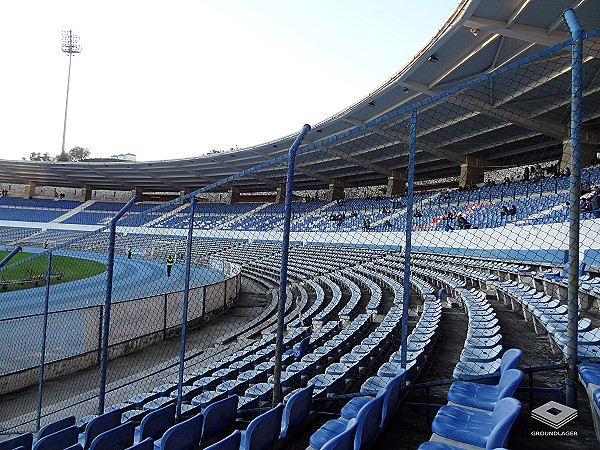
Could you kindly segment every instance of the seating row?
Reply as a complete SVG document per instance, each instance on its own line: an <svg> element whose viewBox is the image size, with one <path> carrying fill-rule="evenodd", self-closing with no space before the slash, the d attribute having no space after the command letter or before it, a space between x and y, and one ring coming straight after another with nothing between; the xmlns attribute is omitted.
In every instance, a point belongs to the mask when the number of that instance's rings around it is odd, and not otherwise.
<svg viewBox="0 0 600 450"><path fill-rule="evenodd" d="M452 384L448 393L448 405L441 407L432 422L432 435L429 441L419 446L419 450L495 449L506 446L510 429L520 413L521 406L520 402L512 397L523 377L523 372L515 368L523 353L518 349L510 349L503 355L500 367L500 379L497 385L487 385L470 382L457 381Z"/></svg>
<svg viewBox="0 0 600 450"><path fill-rule="evenodd" d="M457 291L468 316L468 325L467 336L460 356L460 360L454 369L453 376L459 378L474 376L496 372L499 368L502 349L500 329L496 315L486 298L485 293L474 289L470 290L463 289Z"/></svg>
<svg viewBox="0 0 600 450"><path fill-rule="evenodd" d="M495 282L498 300L504 301L506 305L510 304L511 310L516 311L520 308L525 321L531 320L537 335L546 330L552 347L557 346L563 354L564 358L567 358L568 336L568 308L558 300L542 292L514 281ZM600 328L592 328L592 320L581 315L578 319L578 359L586 360L600 357Z"/></svg>

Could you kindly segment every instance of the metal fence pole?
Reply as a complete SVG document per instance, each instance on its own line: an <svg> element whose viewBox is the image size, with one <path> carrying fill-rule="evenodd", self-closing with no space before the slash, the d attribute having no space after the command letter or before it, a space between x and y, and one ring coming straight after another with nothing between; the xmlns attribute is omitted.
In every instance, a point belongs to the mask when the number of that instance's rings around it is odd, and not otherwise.
<svg viewBox="0 0 600 450"><path fill-rule="evenodd" d="M44 370L47 333L47 329L49 306L49 299L51 275L51 268L52 254L50 251L48 255L46 275L46 282L45 297L43 321L42 332L42 341L40 363L40 367L38 391L38 399L36 423L36 431L40 431L41 411L42 405L43 383Z"/></svg>
<svg viewBox="0 0 600 450"><path fill-rule="evenodd" d="M9 262L18 252L22 250L22 246L18 246L10 252L1 262L0 260L0 268L1 268Z"/></svg>
<svg viewBox="0 0 600 450"><path fill-rule="evenodd" d="M110 220L109 231L108 256L106 278L106 287L104 311L103 330L103 337L100 384L99 403L99 415L104 414L104 408L106 388L106 379L109 339L110 309L112 298L112 286L114 263L115 245L116 223L130 208L139 198L135 196Z"/></svg>
<svg viewBox="0 0 600 450"><path fill-rule="evenodd" d="M176 413L177 420L181 415L181 406L182 396L183 378L185 351L186 343L187 321L189 290L191 267L191 256L194 220L194 210L195 196L190 197L190 212L187 245L187 250L185 274L185 281L184 296L182 320L181 339L179 370L178 389Z"/></svg>
<svg viewBox="0 0 600 450"><path fill-rule="evenodd" d="M401 367L406 369L407 359L408 314L410 271L410 260L413 210L412 212L414 189L414 172L416 145L417 106L416 103L411 106L410 132L409 153L408 181L406 229L404 277L403 284L402 319L401 354Z"/></svg>
<svg viewBox="0 0 600 450"><path fill-rule="evenodd" d="M581 188L580 181L581 174L580 169L582 118L582 30L573 10L569 8L563 12L563 17L571 31L572 37L571 53L572 57L571 84L571 141L570 164L570 218L569 241L569 269L568 304L568 343L567 354L568 364L566 386L566 401L568 406L576 408L577 396L575 383L577 379L578 339L578 298L579 276L579 242L580 220L580 192Z"/></svg>
<svg viewBox="0 0 600 450"><path fill-rule="evenodd" d="M273 399L273 406L277 405L280 401L281 397L281 388L280 384L281 372L281 365L283 349L283 339L284 319L286 296L286 286L287 270L289 247L289 241L293 187L294 168L296 152L302 141L310 129L310 125L305 124L290 148L288 154L288 161L286 191L284 223L282 242L282 259L281 266L278 311L278 323L276 344L275 357Z"/></svg>

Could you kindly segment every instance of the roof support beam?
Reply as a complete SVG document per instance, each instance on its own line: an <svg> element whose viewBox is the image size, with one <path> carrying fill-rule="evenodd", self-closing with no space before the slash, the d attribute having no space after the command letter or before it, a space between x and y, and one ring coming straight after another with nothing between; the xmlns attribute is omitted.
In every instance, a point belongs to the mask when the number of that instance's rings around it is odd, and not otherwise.
<svg viewBox="0 0 600 450"><path fill-rule="evenodd" d="M298 172L310 177L327 184L334 184L338 185L342 187L352 187L347 183L342 181L334 178L330 178L313 171L307 170L304 168L296 166L295 169Z"/></svg>
<svg viewBox="0 0 600 450"><path fill-rule="evenodd" d="M506 22L482 17L473 16L464 22L464 27L478 29L482 32L486 32L528 42L533 42L547 46L551 46L569 39L570 35L564 32L555 31L550 34L548 34L546 29L542 28L518 24L512 24L508 29Z"/></svg>
<svg viewBox="0 0 600 450"><path fill-rule="evenodd" d="M213 184L219 181L219 180L213 177L208 176L188 167L187 167L171 162L172 165L185 172L189 174L198 178L200 178L208 182L207 184Z"/></svg>
<svg viewBox="0 0 600 450"><path fill-rule="evenodd" d="M77 185L82 188L85 188L88 183L82 182L82 180L72 176L68 174L67 167L63 167L57 166L58 167L54 167L54 170L60 174L60 176L71 181L74 185Z"/></svg>
<svg viewBox="0 0 600 450"><path fill-rule="evenodd" d="M180 184L176 184L167 179L163 177L158 176L138 166L136 168L137 172L138 171L145 174L153 179L158 180L167 185L167 186L171 186L173 188L177 191L182 191L184 187Z"/></svg>
<svg viewBox="0 0 600 450"><path fill-rule="evenodd" d="M272 187L276 189L280 188L280 183L271 180L262 175L257 172L253 172L247 176L252 177L262 182L267 185ZM230 162L226 161L219 161L223 164L233 169L238 173L242 172L245 170Z"/></svg>
<svg viewBox="0 0 600 450"><path fill-rule="evenodd" d="M522 126L527 129L534 130L563 141L568 132L567 128L561 125L542 119L534 118L530 118L528 112L512 107L505 107L497 105L493 105L484 100L478 99L462 91L459 96L451 95L444 97L444 100L458 105L466 109L474 110L486 115L508 121ZM434 95L440 92L432 91L423 85L418 83L410 82L411 87L429 95Z"/></svg>
<svg viewBox="0 0 600 450"><path fill-rule="evenodd" d="M106 178L114 182L114 183L126 188L129 190L134 190L136 186L132 184L114 177L102 171L96 169L91 165L87 165L87 169L99 175L104 178Z"/></svg>

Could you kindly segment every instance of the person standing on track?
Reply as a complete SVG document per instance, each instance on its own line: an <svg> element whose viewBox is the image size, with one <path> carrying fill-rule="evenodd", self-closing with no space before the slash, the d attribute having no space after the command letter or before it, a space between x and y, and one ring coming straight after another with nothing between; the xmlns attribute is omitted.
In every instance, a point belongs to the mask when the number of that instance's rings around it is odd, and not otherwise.
<svg viewBox="0 0 600 450"><path fill-rule="evenodd" d="M127 251L128 257L128 259L131 259L132 257L132 247L128 247Z"/></svg>
<svg viewBox="0 0 600 450"><path fill-rule="evenodd" d="M170 254L166 261L167 275L169 277L171 276L171 272L173 264L173 258Z"/></svg>

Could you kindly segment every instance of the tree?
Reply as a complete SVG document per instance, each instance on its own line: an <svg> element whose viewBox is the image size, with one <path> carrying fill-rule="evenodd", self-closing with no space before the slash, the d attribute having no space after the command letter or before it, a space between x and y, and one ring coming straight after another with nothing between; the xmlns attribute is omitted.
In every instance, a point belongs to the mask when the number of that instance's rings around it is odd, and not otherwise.
<svg viewBox="0 0 600 450"><path fill-rule="evenodd" d="M73 161L80 161L84 160L89 157L91 152L88 148L84 148L79 146L77 146L68 151L68 155L70 160Z"/></svg>
<svg viewBox="0 0 600 450"><path fill-rule="evenodd" d="M68 154L63 150L60 155L58 155L55 159L56 161L65 162L70 161L70 158Z"/></svg>
<svg viewBox="0 0 600 450"><path fill-rule="evenodd" d="M31 152L30 155L30 160L33 161L52 161L55 159L47 152L42 155L41 153L37 152Z"/></svg>

